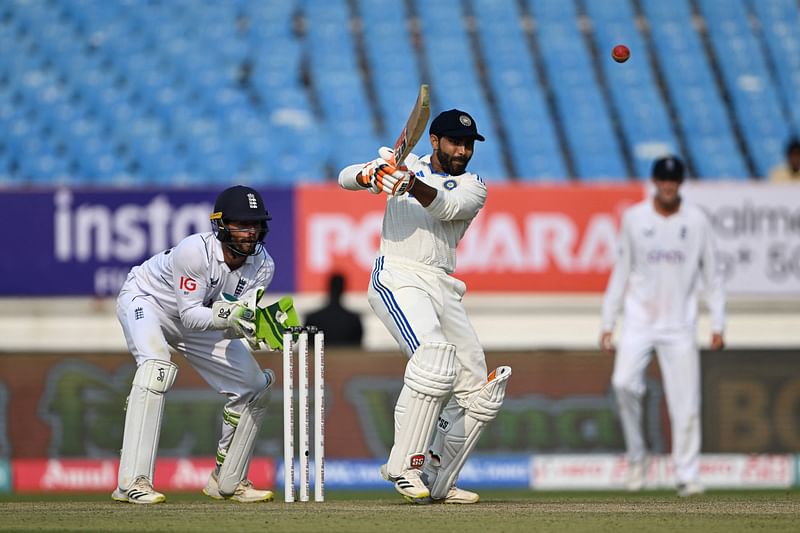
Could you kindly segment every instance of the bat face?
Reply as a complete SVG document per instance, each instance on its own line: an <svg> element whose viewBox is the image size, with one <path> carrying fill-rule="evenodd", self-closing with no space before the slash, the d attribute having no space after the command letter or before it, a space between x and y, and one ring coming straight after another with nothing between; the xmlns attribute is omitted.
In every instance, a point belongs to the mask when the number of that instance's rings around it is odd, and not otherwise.
<svg viewBox="0 0 800 533"><path fill-rule="evenodd" d="M425 130L430 114L429 86L426 84L422 84L415 104L401 133L394 145L394 155L396 165L400 165L418 142Z"/></svg>

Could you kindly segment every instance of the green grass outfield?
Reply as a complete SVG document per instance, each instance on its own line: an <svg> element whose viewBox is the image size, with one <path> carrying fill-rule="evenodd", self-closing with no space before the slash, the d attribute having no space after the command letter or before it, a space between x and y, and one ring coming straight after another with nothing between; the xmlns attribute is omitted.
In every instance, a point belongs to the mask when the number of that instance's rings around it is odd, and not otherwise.
<svg viewBox="0 0 800 533"><path fill-rule="evenodd" d="M399 496L386 491L370 492L329 491L324 503L284 504L281 495L274 502L259 504L242 504L209 500L200 494L169 494L165 505L143 506L113 502L108 495L28 495L0 494L0 531L57 531L154 533L159 532L216 532L231 533L270 532L375 532L382 533L475 532L584 531L588 532L621 531L701 531L705 533L741 531L800 531L800 490L762 490L757 491L713 491L705 495L683 499L670 492L646 492L634 494L619 492L566 492L482 491L482 503L467 506L406 504Z"/></svg>

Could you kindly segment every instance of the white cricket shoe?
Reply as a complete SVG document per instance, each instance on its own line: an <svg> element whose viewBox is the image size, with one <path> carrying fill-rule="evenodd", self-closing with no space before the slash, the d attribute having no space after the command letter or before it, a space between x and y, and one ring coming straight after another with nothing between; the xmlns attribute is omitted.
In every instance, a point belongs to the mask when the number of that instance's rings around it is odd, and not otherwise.
<svg viewBox="0 0 800 533"><path fill-rule="evenodd" d="M421 503L416 500L424 500L430 498L430 492L422 479L422 474L420 470L416 469L410 469L406 470L399 476L393 477L388 474L387 465L383 464L380 468L381 475L384 479L393 483L397 492L403 496L406 500L416 503Z"/></svg>
<svg viewBox="0 0 800 533"><path fill-rule="evenodd" d="M137 504L153 504L162 503L166 501L165 495L159 492L155 491L149 479L145 476L141 476L137 478L129 489L123 490L118 487L112 492L112 500Z"/></svg>
<svg viewBox="0 0 800 533"><path fill-rule="evenodd" d="M445 498L440 500L433 499L432 502L436 503L451 504L471 504L478 503L480 499L480 494L459 488L453 485L449 490Z"/></svg>
<svg viewBox="0 0 800 533"><path fill-rule="evenodd" d="M643 459L642 461L637 461L629 462L627 471L625 484L628 491L635 492L641 491L644 486L646 471L646 463Z"/></svg>
<svg viewBox="0 0 800 533"><path fill-rule="evenodd" d="M219 493L218 480L215 472L212 472L206 486L202 492L213 499L222 500L227 499L243 503L253 503L273 501L274 497L272 491L255 489L251 481L246 479L241 481L236 488L234 492L230 497L226 497Z"/></svg>
<svg viewBox="0 0 800 533"><path fill-rule="evenodd" d="M677 487L677 492L678 496L683 497L689 497L697 495L702 495L705 491L704 487L697 481L692 481L684 483L679 483Z"/></svg>

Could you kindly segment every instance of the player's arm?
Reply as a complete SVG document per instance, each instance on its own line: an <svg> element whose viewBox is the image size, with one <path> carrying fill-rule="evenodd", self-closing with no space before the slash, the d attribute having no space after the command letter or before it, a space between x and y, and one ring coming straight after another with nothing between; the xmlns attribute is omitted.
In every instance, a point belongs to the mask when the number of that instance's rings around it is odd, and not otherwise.
<svg viewBox="0 0 800 533"><path fill-rule="evenodd" d="M606 353L613 353L614 349L613 340L613 331L618 316L622 308L625 290L627 285L628 278L632 269L633 259L633 249L630 216L627 212L623 217L622 226L618 243L617 256L606 289L603 300L601 316L601 329L600 346Z"/></svg>
<svg viewBox="0 0 800 533"><path fill-rule="evenodd" d="M338 181L341 187L350 190L367 190L376 194L383 192L390 195L403 195L413 183L415 178L413 173L409 170L405 164L397 165L394 161L393 151L387 147L381 147L378 152L380 157L362 165L350 165L340 172Z"/></svg>
<svg viewBox="0 0 800 533"><path fill-rule="evenodd" d="M705 289L705 298L709 310L712 334L710 346L712 350L718 350L724 347L725 306L726 302L723 273L718 257L716 244L712 226L704 215L704 238L702 255L700 267Z"/></svg>
<svg viewBox="0 0 800 533"><path fill-rule="evenodd" d="M475 217L485 203L487 195L487 189L480 177L474 174L469 174L460 181L459 186L451 190L437 190L425 184L419 185L420 181L416 180L410 191L414 196L427 210L431 216L441 220L470 220ZM423 202L432 194L432 197L427 205Z"/></svg>
<svg viewBox="0 0 800 533"><path fill-rule="evenodd" d="M204 302L209 268L208 261L204 247L198 246L199 240L189 239L183 241L173 249L173 288L181 321L186 328L197 330L204 330L213 329L213 321L212 310L204 306Z"/></svg>
<svg viewBox="0 0 800 533"><path fill-rule="evenodd" d="M242 337L255 332L255 303L250 303L244 297L240 300L230 297L214 302L211 308L205 306L206 292L208 286L209 266L209 259L201 239L192 239L183 240L173 251L173 289L181 322L186 328L196 330L227 330L231 337ZM255 289L250 289L250 293L255 294ZM263 293L263 287L259 290Z"/></svg>
<svg viewBox="0 0 800 533"><path fill-rule="evenodd" d="M338 177L339 185L343 188L348 190L361 191L369 188L369 184L363 185L360 180L362 180L361 171L365 164L360 163L358 164L350 165L341 170Z"/></svg>
<svg viewBox="0 0 800 533"><path fill-rule="evenodd" d="M437 189L426 184L421 179L417 178L409 191L414 197L423 207L428 208L438 195L438 191Z"/></svg>
<svg viewBox="0 0 800 533"><path fill-rule="evenodd" d="M246 285L242 295L238 298L223 293L222 298L212 303L213 329L223 329L225 338L244 338L253 350L260 349L260 343L256 337L258 326L258 307L266 307L266 289L273 279L275 266L272 258L264 249L259 259L262 263L251 280Z"/></svg>

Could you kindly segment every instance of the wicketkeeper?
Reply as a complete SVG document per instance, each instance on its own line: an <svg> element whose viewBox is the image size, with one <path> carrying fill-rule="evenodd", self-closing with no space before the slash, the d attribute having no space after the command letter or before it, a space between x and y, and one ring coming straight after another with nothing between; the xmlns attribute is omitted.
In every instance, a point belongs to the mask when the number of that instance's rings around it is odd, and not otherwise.
<svg viewBox="0 0 800 533"><path fill-rule="evenodd" d="M247 471L275 377L272 370L260 368L250 350L265 347L280 349L285 328L299 323L290 298L286 297L270 306L263 304L263 294L274 275L274 262L263 246L270 218L259 192L244 185L225 189L217 198L211 219L213 231L190 235L174 247L156 255L131 270L117 300L117 315L137 366L127 404L117 488L111 493L115 501L145 504L164 503L165 496L153 488L152 482L166 394L174 383L179 368L171 360L170 348L180 352L212 388L228 398L223 410L221 437L218 444L216 465L203 492L212 498L249 502L272 501L272 491L255 489L247 478Z"/></svg>

